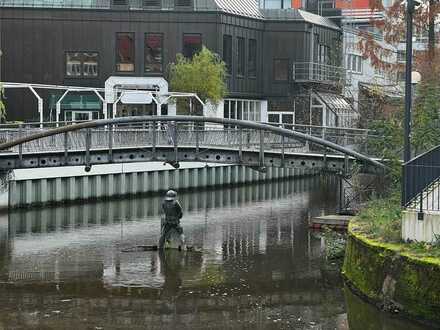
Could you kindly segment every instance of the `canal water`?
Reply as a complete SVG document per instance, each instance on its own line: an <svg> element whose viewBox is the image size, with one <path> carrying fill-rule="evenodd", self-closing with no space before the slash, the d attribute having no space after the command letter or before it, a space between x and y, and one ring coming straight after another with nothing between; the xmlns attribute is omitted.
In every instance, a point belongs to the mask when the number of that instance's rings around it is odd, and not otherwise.
<svg viewBox="0 0 440 330"><path fill-rule="evenodd" d="M0 218L0 329L352 329L418 330L422 327L378 311L345 289L336 266L325 259L325 240L319 233L308 231L308 217L335 212L338 183L334 178L312 178L183 193L179 195L184 211L183 225L188 244L199 247L202 251L121 252L137 245L156 244L160 227L159 208L161 200L159 196L41 209L15 211Z"/></svg>

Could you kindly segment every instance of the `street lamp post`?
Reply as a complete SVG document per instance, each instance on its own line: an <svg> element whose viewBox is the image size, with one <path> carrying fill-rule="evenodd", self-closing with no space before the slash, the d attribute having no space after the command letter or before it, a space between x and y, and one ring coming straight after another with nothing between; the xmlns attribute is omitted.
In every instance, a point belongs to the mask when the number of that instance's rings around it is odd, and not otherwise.
<svg viewBox="0 0 440 330"><path fill-rule="evenodd" d="M404 128L404 164L411 160L411 147L410 143L411 127L411 118L412 96L412 48L413 26L412 28L413 20L414 4L414 0L407 0L407 6L406 29L406 62L405 85L405 105Z"/></svg>
<svg viewBox="0 0 440 330"><path fill-rule="evenodd" d="M406 60L405 83L405 103L404 126L404 161L402 177L402 206L405 206L406 201L408 184L409 185L406 168L407 164L411 159L411 119L412 97L412 92L413 88L412 83L412 57L413 19L415 5L420 0L407 0L406 21Z"/></svg>

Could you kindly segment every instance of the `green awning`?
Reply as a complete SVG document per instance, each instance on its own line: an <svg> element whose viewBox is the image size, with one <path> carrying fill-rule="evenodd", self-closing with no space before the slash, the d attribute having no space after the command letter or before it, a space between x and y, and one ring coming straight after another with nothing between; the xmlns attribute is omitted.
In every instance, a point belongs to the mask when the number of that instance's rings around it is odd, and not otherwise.
<svg viewBox="0 0 440 330"><path fill-rule="evenodd" d="M97 95L93 94L84 94L72 93L66 95L63 99L61 103L61 109L66 110L102 110L102 104L100 100ZM49 107L55 109L56 107L56 103L62 95L50 95Z"/></svg>

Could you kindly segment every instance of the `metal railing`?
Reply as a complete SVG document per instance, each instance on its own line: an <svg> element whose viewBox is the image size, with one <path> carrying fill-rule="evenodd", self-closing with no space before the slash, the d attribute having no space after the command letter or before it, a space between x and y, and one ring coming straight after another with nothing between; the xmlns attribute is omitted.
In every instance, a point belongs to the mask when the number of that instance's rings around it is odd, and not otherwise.
<svg viewBox="0 0 440 330"><path fill-rule="evenodd" d="M132 10L153 9L161 10L164 5L161 0L157 3L153 2L150 4L142 0L127 0L125 5L122 1L121 4L115 3L111 0L0 0L0 7L6 7L51 8L92 9L128 9ZM204 10L211 8L207 5L203 3L195 7L195 9Z"/></svg>
<svg viewBox="0 0 440 330"><path fill-rule="evenodd" d="M200 127L190 122L178 123L178 137L180 145L195 145L198 134L199 142L207 146L227 146L238 147L240 134L246 149L257 148L259 144L259 137L258 130L247 129L236 126L208 126ZM325 140L371 157L376 157L367 149L370 141L383 138L371 131L363 129L289 124L276 124L266 123L266 125L282 128ZM166 122L156 122L154 127L152 122L141 122L132 124L120 124L112 126L113 133L113 147L134 147L152 144L152 132L155 131L156 145L172 145L169 126ZM74 122L57 122L5 124L0 125L0 143L10 142L29 135L59 127L83 123L87 121L78 121ZM40 152L61 150L65 148L65 140L59 136L52 136L47 138L35 140L9 149L10 152L19 152L19 147L24 152ZM284 147L287 151L310 152L321 152L322 148L317 145L311 144L301 140L285 138ZM107 134L108 128L100 128L90 129L91 141L91 148L104 148L108 146L109 138ZM86 130L77 130L69 133L67 137L70 150L82 150L86 146ZM279 150L281 146L281 136L265 132L265 141L268 150Z"/></svg>
<svg viewBox="0 0 440 330"><path fill-rule="evenodd" d="M367 131L353 129L352 135L347 129L320 127L302 127L303 132L296 130L272 126L268 124L229 119L200 117L196 116L164 116L160 117L140 116L83 122L50 129L30 127L22 124L15 128L0 126L0 152L18 153L20 160L24 153L42 153L52 151L63 151L67 154L71 150L87 151L93 149L104 149L110 152L114 148L135 147L148 147L154 149L161 146L174 146L175 148L190 147L198 150L218 147L239 149L240 153L245 149L259 150L262 156L264 152L277 151L283 153L287 151L304 152L324 154L337 154L351 156L362 162L381 168L386 167L373 158L358 151L359 146L367 145L366 139L379 137L365 134Z"/></svg>
<svg viewBox="0 0 440 330"><path fill-rule="evenodd" d="M440 146L438 146L423 154L422 154L403 165L403 183L402 206L408 209L418 210L419 212L428 211L440 211Z"/></svg>
<svg viewBox="0 0 440 330"><path fill-rule="evenodd" d="M293 81L300 82L319 82L333 84L344 84L347 79L346 71L343 67L328 65L320 63L310 62L297 62L293 64Z"/></svg>
<svg viewBox="0 0 440 330"><path fill-rule="evenodd" d="M62 8L85 9L111 9L111 0L0 0L0 7L18 7L41 8Z"/></svg>

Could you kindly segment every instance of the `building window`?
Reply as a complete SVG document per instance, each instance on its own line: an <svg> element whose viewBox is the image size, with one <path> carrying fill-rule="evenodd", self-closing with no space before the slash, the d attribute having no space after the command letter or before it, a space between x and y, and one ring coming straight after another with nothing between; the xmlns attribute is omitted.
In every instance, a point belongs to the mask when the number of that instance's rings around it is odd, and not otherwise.
<svg viewBox="0 0 440 330"><path fill-rule="evenodd" d="M261 102L256 100L236 99L224 99L224 118L233 119L241 119L252 121L261 121Z"/></svg>
<svg viewBox="0 0 440 330"><path fill-rule="evenodd" d="M161 5L161 0L143 0L143 6L146 7L160 7Z"/></svg>
<svg viewBox="0 0 440 330"><path fill-rule="evenodd" d="M183 39L183 55L187 58L191 58L196 54L201 51L202 47L202 38L201 34L184 34Z"/></svg>
<svg viewBox="0 0 440 330"><path fill-rule="evenodd" d="M237 39L237 75L242 76L246 75L245 74L245 39L240 37L238 38Z"/></svg>
<svg viewBox="0 0 440 330"><path fill-rule="evenodd" d="M175 0L175 6L178 7L188 7L192 6L192 0Z"/></svg>
<svg viewBox="0 0 440 330"><path fill-rule="evenodd" d="M126 6L128 3L128 1L126 0L113 0L112 3L115 6Z"/></svg>
<svg viewBox="0 0 440 330"><path fill-rule="evenodd" d="M255 39L249 39L248 59L248 73L249 77L256 77L257 65L257 43Z"/></svg>
<svg viewBox="0 0 440 330"><path fill-rule="evenodd" d="M268 122L272 124L278 124L278 126L283 126L288 129L292 129L293 128L294 120L294 112L272 112L272 111L268 113Z"/></svg>
<svg viewBox="0 0 440 330"><path fill-rule="evenodd" d="M149 33L145 35L145 43L144 47L145 57L145 72L150 73L163 73L163 35L155 33Z"/></svg>
<svg viewBox="0 0 440 330"><path fill-rule="evenodd" d="M98 53L94 52L66 52L66 77L98 77Z"/></svg>
<svg viewBox="0 0 440 330"><path fill-rule="evenodd" d="M223 60L226 64L228 72L231 73L232 71L232 36L230 35L224 35L223 38Z"/></svg>
<svg viewBox="0 0 440 330"><path fill-rule="evenodd" d="M291 8L291 0L260 0L260 8L269 9L282 9Z"/></svg>
<svg viewBox="0 0 440 330"><path fill-rule="evenodd" d="M273 63L273 67L274 79L276 81L288 81L289 65L289 60L287 59L275 59Z"/></svg>
<svg viewBox="0 0 440 330"><path fill-rule="evenodd" d="M362 65L363 59L362 61L362 56L357 55L353 54L348 54L347 57L347 69L349 72L358 73L362 73Z"/></svg>
<svg viewBox="0 0 440 330"><path fill-rule="evenodd" d="M135 53L135 37L134 33L117 33L116 38L116 71L121 72L134 72L135 64L134 65Z"/></svg>

